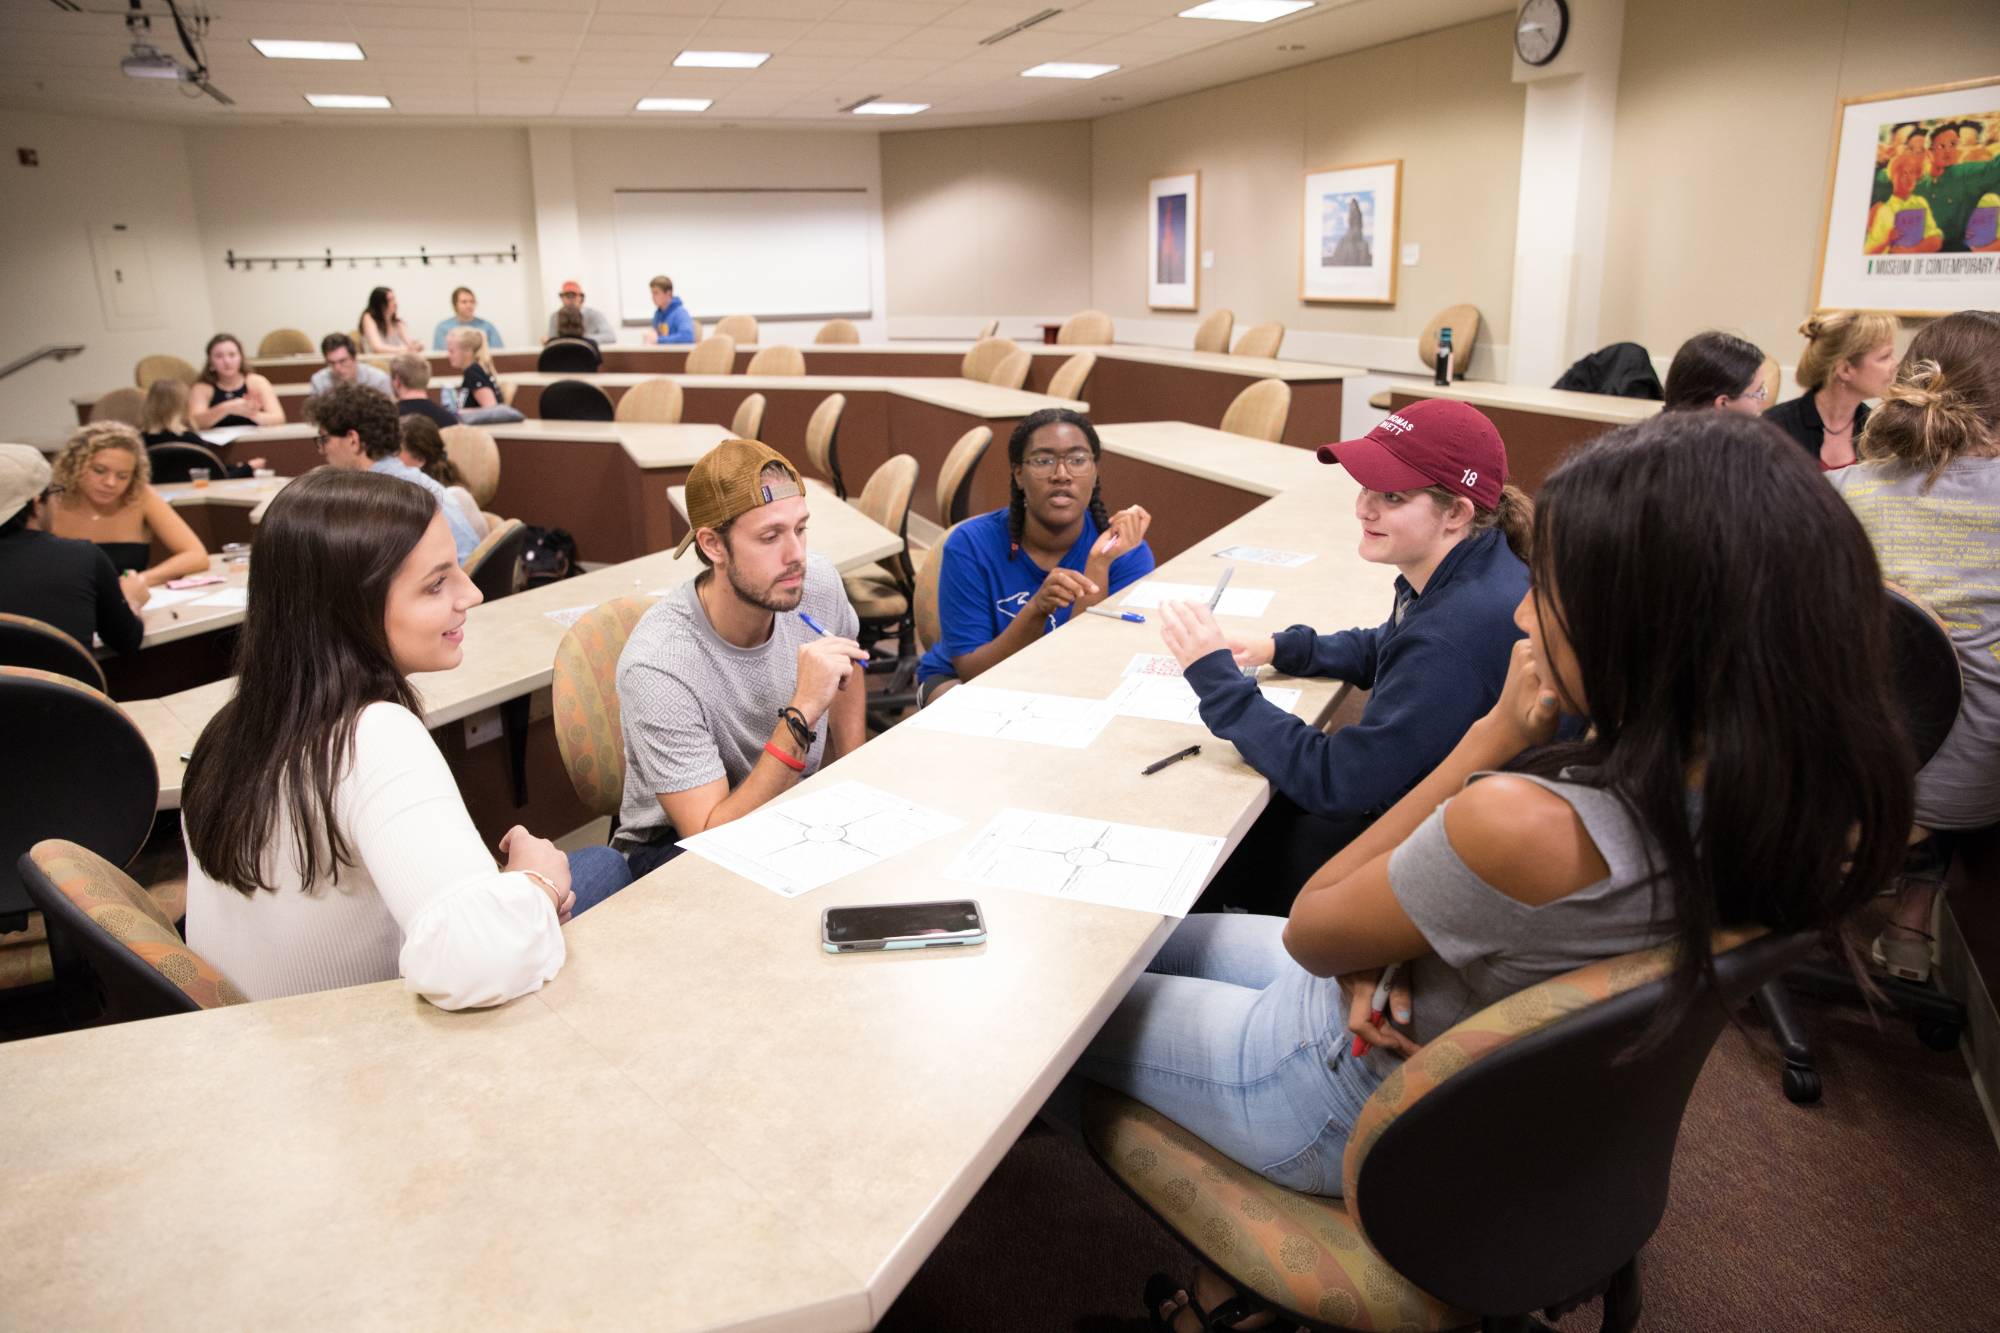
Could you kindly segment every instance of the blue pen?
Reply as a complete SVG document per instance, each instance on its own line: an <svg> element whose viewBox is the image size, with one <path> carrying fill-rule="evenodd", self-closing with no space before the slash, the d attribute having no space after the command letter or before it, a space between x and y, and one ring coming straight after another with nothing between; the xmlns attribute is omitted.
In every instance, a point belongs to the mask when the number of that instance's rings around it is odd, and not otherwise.
<svg viewBox="0 0 2000 1333"><path fill-rule="evenodd" d="M1146 618L1142 615L1131 612L1122 612L1095 606L1085 608L1088 613L1097 614L1104 617L1117 619L1130 623L1142 624L1146 623Z"/></svg>
<svg viewBox="0 0 2000 1333"><path fill-rule="evenodd" d="M816 634L822 637L830 637L828 632L821 626L807 613L800 611L798 617ZM843 680L837 688L844 689L845 681ZM863 662L867 660L864 654Z"/></svg>

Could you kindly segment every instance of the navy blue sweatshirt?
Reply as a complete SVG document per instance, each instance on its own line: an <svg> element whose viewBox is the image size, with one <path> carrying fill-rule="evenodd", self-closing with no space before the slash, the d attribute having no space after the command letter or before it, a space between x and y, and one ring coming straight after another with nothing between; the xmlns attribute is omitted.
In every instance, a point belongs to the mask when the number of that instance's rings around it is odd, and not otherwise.
<svg viewBox="0 0 2000 1333"><path fill-rule="evenodd" d="M1183 676L1199 697L1202 720L1212 733L1233 743L1248 762L1302 809L1325 818L1378 816L1431 772L1501 695L1513 644L1521 635L1512 617L1528 586L1527 570L1495 527L1462 541L1443 558L1420 596L1399 575L1394 613L1383 625L1320 636L1309 626L1295 625L1276 634L1273 664L1283 675L1333 677L1372 691L1359 721L1328 734L1266 701L1223 649L1188 665Z"/></svg>

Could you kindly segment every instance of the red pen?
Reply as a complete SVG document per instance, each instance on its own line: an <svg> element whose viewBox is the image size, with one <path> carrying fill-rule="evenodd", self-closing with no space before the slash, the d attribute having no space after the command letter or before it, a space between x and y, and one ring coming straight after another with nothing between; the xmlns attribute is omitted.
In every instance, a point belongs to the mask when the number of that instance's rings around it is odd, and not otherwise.
<svg viewBox="0 0 2000 1333"><path fill-rule="evenodd" d="M1392 983L1400 964L1393 963L1384 969L1371 997L1371 1024L1379 1028L1383 1021ZM1351 1051L1353 1057L1358 1058L1366 1054L1370 1048L1370 1043L1357 1035L1353 1041Z"/></svg>

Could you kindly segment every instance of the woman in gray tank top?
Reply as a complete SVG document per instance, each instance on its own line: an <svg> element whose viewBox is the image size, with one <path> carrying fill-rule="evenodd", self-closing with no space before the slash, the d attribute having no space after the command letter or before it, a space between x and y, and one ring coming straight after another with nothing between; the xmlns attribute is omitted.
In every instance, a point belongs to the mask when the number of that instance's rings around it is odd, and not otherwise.
<svg viewBox="0 0 2000 1333"><path fill-rule="evenodd" d="M1911 817L1913 767L1891 692L1886 608L1875 558L1860 524L1794 444L1755 418L1710 411L1671 414L1613 432L1572 457L1542 488L1518 643L1501 699L1434 772L1306 884L1287 919L1234 914L1190 917L1169 940L1078 1064L1079 1073L1142 1100L1235 1159L1293 1190L1337 1195L1346 1140L1362 1104L1403 1056L1494 1000L1594 961L1672 940L1683 946L1657 1031L1684 1015L1711 960L1710 934L1726 924L1829 931L1891 879ZM1382 968L1394 963L1413 984L1378 1028L1366 1012ZM1588 723L1584 741L1554 746L1559 714ZM1363 1058L1350 1051L1356 1033L1375 1043Z"/></svg>

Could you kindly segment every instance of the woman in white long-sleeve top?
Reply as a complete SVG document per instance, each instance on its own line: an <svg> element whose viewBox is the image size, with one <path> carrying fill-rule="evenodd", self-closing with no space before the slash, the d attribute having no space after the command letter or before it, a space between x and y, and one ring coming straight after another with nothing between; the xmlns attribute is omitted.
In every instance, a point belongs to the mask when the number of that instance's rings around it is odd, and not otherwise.
<svg viewBox="0 0 2000 1333"><path fill-rule="evenodd" d="M566 957L560 924L625 884L624 859L606 846L566 854L517 825L502 839L503 869L481 842L443 757L424 726L408 675L458 666L468 610L482 597L459 568L450 531L429 492L391 476L322 468L291 484L272 502L261 526L239 656L238 692L204 730L186 771L182 804L189 852L188 941L254 1000L403 977L407 988L446 1009L496 1004L533 991L555 976Z"/></svg>

